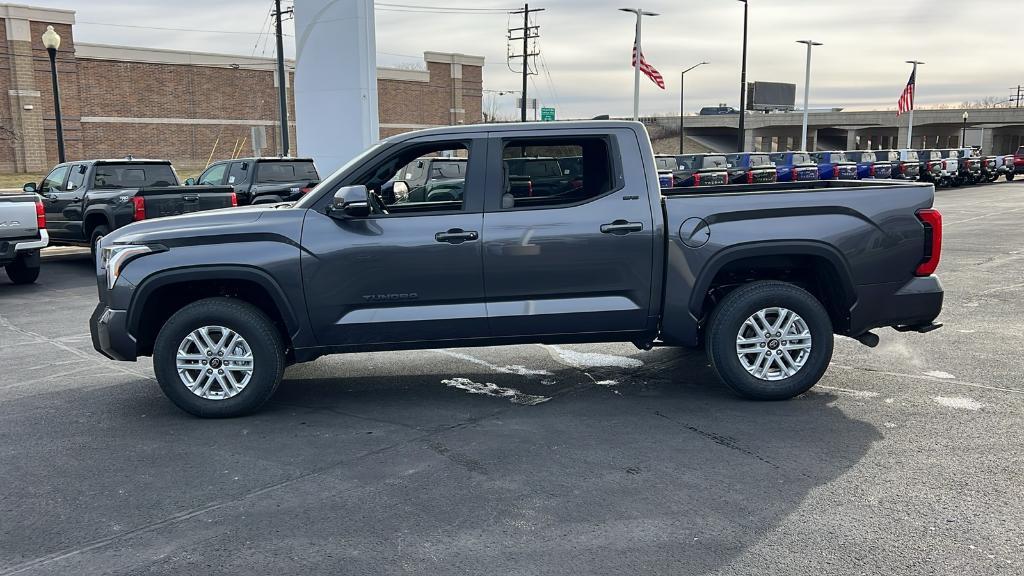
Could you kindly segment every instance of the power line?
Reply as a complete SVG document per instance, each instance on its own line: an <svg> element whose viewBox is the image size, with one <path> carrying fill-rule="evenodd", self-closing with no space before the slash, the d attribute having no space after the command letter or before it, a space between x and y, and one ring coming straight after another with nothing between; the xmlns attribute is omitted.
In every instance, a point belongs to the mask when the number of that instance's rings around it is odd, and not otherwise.
<svg viewBox="0 0 1024 576"><path fill-rule="evenodd" d="M404 9L409 10L447 12L481 13L481 14L492 13L506 13L515 10L515 8L471 8L459 7L437 6L418 5L387 3L375 3L375 9L398 10Z"/></svg>
<svg viewBox="0 0 1024 576"><path fill-rule="evenodd" d="M524 4L523 8L509 13L510 20L512 15L523 14L523 27L511 27L511 21L509 21L509 28L507 32L507 58L509 69L513 71L511 61L516 58L522 57L522 86L521 121L526 122L528 79L531 74L537 74L530 71L529 58L534 56L534 66L536 70L536 58L539 54L537 47L537 40L539 36L539 26L530 24L530 14L542 11L546 9L530 9L528 4ZM517 55L514 46L517 41L522 41L521 53Z"/></svg>

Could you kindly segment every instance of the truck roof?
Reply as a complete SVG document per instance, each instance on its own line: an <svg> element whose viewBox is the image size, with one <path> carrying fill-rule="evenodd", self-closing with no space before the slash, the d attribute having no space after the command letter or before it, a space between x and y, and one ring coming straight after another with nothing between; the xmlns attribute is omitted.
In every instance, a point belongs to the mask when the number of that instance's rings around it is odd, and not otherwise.
<svg viewBox="0 0 1024 576"><path fill-rule="evenodd" d="M420 136L458 134L464 134L480 132L512 132L535 131L555 131L567 129L598 129L607 130L619 128L626 128L636 131L643 129L643 125L639 122L616 120L588 120L586 121L568 121L480 124L472 124L432 128L399 134L382 140L382 142L391 143L400 142Z"/></svg>
<svg viewBox="0 0 1024 576"><path fill-rule="evenodd" d="M313 159L308 157L292 157L270 156L264 156L262 157L244 157L218 160L215 162L241 161L262 162L268 161L283 162L313 162Z"/></svg>
<svg viewBox="0 0 1024 576"><path fill-rule="evenodd" d="M69 161L64 162L64 164L124 164L128 163L149 164L171 164L170 160L160 159L130 158L109 158L105 159L93 159Z"/></svg>

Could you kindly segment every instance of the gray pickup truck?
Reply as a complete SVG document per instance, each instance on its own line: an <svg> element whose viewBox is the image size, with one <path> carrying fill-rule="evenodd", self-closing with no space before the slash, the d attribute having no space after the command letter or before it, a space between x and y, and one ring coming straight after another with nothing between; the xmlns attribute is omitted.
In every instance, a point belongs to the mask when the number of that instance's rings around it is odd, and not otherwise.
<svg viewBox="0 0 1024 576"><path fill-rule="evenodd" d="M704 348L725 385L745 397L776 400L797 396L816 384L829 365L835 333L877 345L876 326L924 333L936 328L944 293L934 272L940 255L941 217L932 207L934 186L913 183L829 181L660 190L652 146L642 124L616 121L445 127L404 134L381 141L332 175L294 205L238 208L132 224L103 238L96 266L100 301L89 321L95 349L110 358L129 361L152 354L156 376L165 394L183 410L204 417L234 416L254 411L274 393L286 365L344 352L531 343L631 342L643 350L659 345ZM412 160L437 157L467 157L464 194L441 201L382 200L379 194ZM515 196L503 165L508 157L581 157L580 180L541 195Z"/></svg>
<svg viewBox="0 0 1024 576"><path fill-rule="evenodd" d="M36 281L40 272L40 250L47 246L49 240L44 209L39 197L33 193L19 195L0 195L0 266L3 266L10 280L16 284L28 284Z"/></svg>

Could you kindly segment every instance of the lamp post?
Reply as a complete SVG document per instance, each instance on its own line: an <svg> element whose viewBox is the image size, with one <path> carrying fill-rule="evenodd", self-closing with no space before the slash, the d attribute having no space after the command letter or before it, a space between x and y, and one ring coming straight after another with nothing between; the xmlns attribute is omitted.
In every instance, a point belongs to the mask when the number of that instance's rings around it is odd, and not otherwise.
<svg viewBox="0 0 1024 576"><path fill-rule="evenodd" d="M808 151L807 145L808 135L809 94L810 70L812 46L821 46L822 43L811 40L800 40L796 42L806 44L807 48L805 78L805 84L804 105L802 125L801 151Z"/></svg>
<svg viewBox="0 0 1024 576"><path fill-rule="evenodd" d="M685 74L690 71L702 65L710 63L706 61L701 61L701 62L692 66L681 72L680 97L680 125L679 148L679 153L684 154L684 136L685 132L684 121L684 90Z"/></svg>
<svg viewBox="0 0 1024 576"><path fill-rule="evenodd" d="M641 24L643 16L658 16L659 14L638 8L619 8L620 11L632 13L636 15L635 39L634 50L634 89L633 118L636 122L639 118L639 97L641 46Z"/></svg>
<svg viewBox="0 0 1024 576"><path fill-rule="evenodd" d="M969 114L965 109L962 116L963 121L961 143L961 147L964 148L967 146L966 141L966 133L967 125Z"/></svg>
<svg viewBox="0 0 1024 576"><path fill-rule="evenodd" d="M746 95L747 52L748 20L748 0L737 0L744 3L743 22L743 31L742 54L741 75L740 88L741 88L739 113L738 130L737 152L743 152L745 141L745 117Z"/></svg>
<svg viewBox="0 0 1024 576"><path fill-rule="evenodd" d="M51 78L55 113L56 129L56 134L58 153L58 159L59 163L65 163L65 153L62 123L62 119L56 61L56 54L61 42L61 38L52 25L48 25L46 30L42 35L42 42L48 53L51 65Z"/></svg>

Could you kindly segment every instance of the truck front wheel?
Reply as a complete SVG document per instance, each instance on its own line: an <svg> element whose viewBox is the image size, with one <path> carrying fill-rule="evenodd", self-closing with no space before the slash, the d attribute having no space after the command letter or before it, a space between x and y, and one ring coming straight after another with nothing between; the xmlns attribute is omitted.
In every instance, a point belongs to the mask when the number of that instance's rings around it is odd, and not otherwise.
<svg viewBox="0 0 1024 576"><path fill-rule="evenodd" d="M224 298L209 298L189 304L173 314L160 330L154 343L153 363L158 382L166 396L181 409L196 416L216 418L241 416L256 411L271 397L282 378L285 364L283 339L271 320L259 309L245 302Z"/></svg>
<svg viewBox="0 0 1024 576"><path fill-rule="evenodd" d="M747 284L730 292L712 312L706 331L706 349L710 363L725 384L738 395L756 400L778 400L789 399L805 392L817 383L829 365L833 349L833 336L830 318L818 300L808 292L792 284L776 281L759 281Z"/></svg>
<svg viewBox="0 0 1024 576"><path fill-rule="evenodd" d="M40 272L39 257L26 254L19 254L17 258L5 266L5 270L8 276L13 283L18 285L34 283L38 277Z"/></svg>

